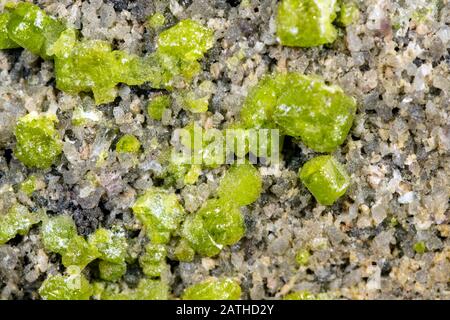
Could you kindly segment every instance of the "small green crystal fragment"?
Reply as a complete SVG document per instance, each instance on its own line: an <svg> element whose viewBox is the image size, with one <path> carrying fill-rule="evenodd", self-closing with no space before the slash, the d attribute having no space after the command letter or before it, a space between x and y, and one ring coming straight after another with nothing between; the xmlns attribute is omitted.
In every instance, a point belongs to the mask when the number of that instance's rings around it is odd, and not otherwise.
<svg viewBox="0 0 450 320"><path fill-rule="evenodd" d="M62 23L47 14L37 6L27 2L21 2L11 11L11 15L7 26L9 38L24 48L45 59L49 59L52 55L49 51L60 35L66 28Z"/></svg>
<svg viewBox="0 0 450 320"><path fill-rule="evenodd" d="M128 134L126 134L120 138L116 145L116 151L119 153L138 153L141 146L140 142L139 141L135 136Z"/></svg>
<svg viewBox="0 0 450 320"><path fill-rule="evenodd" d="M165 18L163 14L158 12L154 14L148 18L148 26L154 29L164 26L165 22Z"/></svg>
<svg viewBox="0 0 450 320"><path fill-rule="evenodd" d="M88 264L100 256L96 248L90 244L81 236L77 235L69 240L67 248L62 255L62 261L63 265L67 267L72 266L77 266L81 269L84 269Z"/></svg>
<svg viewBox="0 0 450 320"><path fill-rule="evenodd" d="M145 253L139 258L139 263L142 269L143 273L149 277L159 277L163 274L168 270L168 266L166 262L167 251L164 245L158 244L148 244L145 249Z"/></svg>
<svg viewBox="0 0 450 320"><path fill-rule="evenodd" d="M225 245L233 245L241 239L245 232L244 219L239 209L231 202L220 199L211 199L206 202L201 209L197 211L194 215L189 215L186 219L183 225L182 234L192 248L197 252L202 255L211 257L217 255Z"/></svg>
<svg viewBox="0 0 450 320"><path fill-rule="evenodd" d="M24 192L26 195L30 196L36 189L36 176L34 175L32 175L20 184L20 191Z"/></svg>
<svg viewBox="0 0 450 320"><path fill-rule="evenodd" d="M161 120L165 110L170 106L171 101L170 96L166 95L159 95L154 97L149 101L149 102L147 106L147 111L150 117L155 120Z"/></svg>
<svg viewBox="0 0 450 320"><path fill-rule="evenodd" d="M213 31L192 20L189 19L183 20L174 26L162 32L159 36L157 41L158 47L158 52L178 57L182 60L189 61L195 61L202 58L204 54L213 46L214 42L213 43L214 38Z"/></svg>
<svg viewBox="0 0 450 320"><path fill-rule="evenodd" d="M125 234L123 230L114 228L110 230L102 228L98 228L94 233L89 236L89 242L92 246L96 247L99 253L99 258L108 262L117 264L121 263L125 260L127 253L127 243Z"/></svg>
<svg viewBox="0 0 450 320"><path fill-rule="evenodd" d="M64 215L59 215L54 217L48 218L44 220L41 230L41 236L45 249L51 252L58 253L62 255L66 252L69 246L71 239L77 236L77 231L76 226L74 222L70 216Z"/></svg>
<svg viewBox="0 0 450 320"><path fill-rule="evenodd" d="M252 164L242 164L233 166L229 169L221 180L218 190L219 197L234 203L239 206L243 206L248 205L256 201L260 196L262 189L262 179L258 170Z"/></svg>
<svg viewBox="0 0 450 320"><path fill-rule="evenodd" d="M62 144L60 136L58 132L55 128L55 123L57 120L55 116L39 115L31 114L31 113L20 118L15 129L15 134L17 142L15 152L15 156L24 164L29 167L34 167L42 169L50 167L55 162L62 151Z"/></svg>
<svg viewBox="0 0 450 320"><path fill-rule="evenodd" d="M175 249L174 254L177 260L183 262L189 262L193 261L195 255L195 251L191 248L189 244L185 239L181 239Z"/></svg>
<svg viewBox="0 0 450 320"><path fill-rule="evenodd" d="M65 275L50 275L42 284L38 291L42 299L47 300L89 300L93 293L93 288L88 281L82 274L74 272L73 273L68 269L69 274Z"/></svg>
<svg viewBox="0 0 450 320"><path fill-rule="evenodd" d="M189 185L195 184L198 180L199 176L202 174L202 170L200 165L192 165L189 170L184 177L184 184Z"/></svg>
<svg viewBox="0 0 450 320"><path fill-rule="evenodd" d="M306 291L299 291L291 293L287 295L282 299L284 300L329 300L331 299L328 294L325 293L313 294L308 291L304 290Z"/></svg>
<svg viewBox="0 0 450 320"><path fill-rule="evenodd" d="M350 183L350 179L344 167L333 157L328 155L316 157L306 162L299 172L300 179L321 205L331 205L340 197L344 195Z"/></svg>
<svg viewBox="0 0 450 320"><path fill-rule="evenodd" d="M99 270L100 278L104 280L114 282L120 279L126 272L127 266L125 262L124 261L119 263L113 263L106 261L100 261L99 264Z"/></svg>
<svg viewBox="0 0 450 320"><path fill-rule="evenodd" d="M15 204L10 208L6 214L0 214L0 245L4 244L15 237L17 235L26 235L29 231L32 226L40 221L40 216L36 213L32 213L24 206L19 204Z"/></svg>
<svg viewBox="0 0 450 320"><path fill-rule="evenodd" d="M337 0L284 0L279 4L276 21L277 29L277 34L282 45L298 47L312 47L334 42L337 36L337 31L332 23L336 18L337 4Z"/></svg>
<svg viewBox="0 0 450 320"><path fill-rule="evenodd" d="M350 0L343 0L340 6L340 10L339 15L337 21L339 24L345 27L350 25L356 21L359 17L359 11L358 7L356 3Z"/></svg>
<svg viewBox="0 0 450 320"><path fill-rule="evenodd" d="M203 81L198 87L193 90L187 91L181 94L181 99L180 103L184 109L193 113L202 113L208 111L209 101L214 91L214 84L210 81Z"/></svg>
<svg viewBox="0 0 450 320"><path fill-rule="evenodd" d="M184 208L179 203L176 195L160 188L152 188L137 199L132 209L137 218L146 228L151 242L157 244L164 244L168 242L172 233L176 230L183 219L185 215Z"/></svg>
<svg viewBox="0 0 450 320"><path fill-rule="evenodd" d="M424 241L420 241L416 243L415 243L413 247L414 251L419 254L422 254L426 252L426 245Z"/></svg>
<svg viewBox="0 0 450 320"><path fill-rule="evenodd" d="M295 257L295 259L298 265L303 266L307 265L309 261L309 259L311 255L308 249L302 249L298 251Z"/></svg>
<svg viewBox="0 0 450 320"><path fill-rule="evenodd" d="M134 301L135 300L169 300L169 286L166 282L161 280L141 279L132 297Z"/></svg>
<svg viewBox="0 0 450 320"><path fill-rule="evenodd" d="M356 110L356 104L353 98L346 95L340 87L326 85L323 81L298 74L290 74L287 83L288 89L279 98L273 111L274 115L274 120L284 133L291 136L298 137L309 147L314 150L320 152L331 152L344 142L352 126Z"/></svg>
<svg viewBox="0 0 450 320"><path fill-rule="evenodd" d="M0 49L9 49L21 47L18 44L9 38L7 30L7 26L10 19L10 14L9 12L5 12L0 14Z"/></svg>
<svg viewBox="0 0 450 320"><path fill-rule="evenodd" d="M216 279L213 278L191 286L186 289L185 290L182 297L183 300L239 300L241 295L241 290L240 286L237 282L233 280L228 278Z"/></svg>

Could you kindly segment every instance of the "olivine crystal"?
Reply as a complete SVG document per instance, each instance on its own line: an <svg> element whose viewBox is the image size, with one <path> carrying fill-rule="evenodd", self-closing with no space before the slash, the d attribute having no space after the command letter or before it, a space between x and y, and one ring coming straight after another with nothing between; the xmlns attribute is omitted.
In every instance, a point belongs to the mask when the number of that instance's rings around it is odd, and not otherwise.
<svg viewBox="0 0 450 320"><path fill-rule="evenodd" d="M344 167L332 156L327 155L325 156L318 156L306 162L299 172L300 179L314 196L319 203L325 205L331 205L340 197L344 195L350 183L350 179Z"/></svg>
<svg viewBox="0 0 450 320"><path fill-rule="evenodd" d="M86 278L80 273L78 268L72 268L67 269L68 275L50 275L42 284L38 291L42 299L47 300L89 300L93 293L93 288Z"/></svg>
<svg viewBox="0 0 450 320"><path fill-rule="evenodd" d="M337 0L284 0L279 4L276 21L277 29L277 34L282 45L288 46L305 47L311 47L334 42L337 36L337 31L332 23L336 18L337 4Z"/></svg>
<svg viewBox="0 0 450 320"><path fill-rule="evenodd" d="M252 89L243 106L241 113L241 119L246 128L280 128L283 134L298 137L310 148L319 152L331 152L343 143L352 125L356 110L356 103L354 99L346 95L339 86L325 84L321 79L296 73L269 75L262 79L256 87Z"/></svg>
<svg viewBox="0 0 450 320"><path fill-rule="evenodd" d="M19 204L15 204L10 208L6 214L0 214L0 245L4 244L8 241L12 239L17 235L26 235L32 226L40 221L40 216L36 213L32 213L24 206Z"/></svg>
<svg viewBox="0 0 450 320"><path fill-rule="evenodd" d="M127 266L125 262L117 263L113 263L106 261L100 261L98 267L99 265L99 272L100 278L107 281L111 281L113 282L119 280L126 272Z"/></svg>
<svg viewBox="0 0 450 320"><path fill-rule="evenodd" d="M166 95L159 95L154 97L149 101L149 102L147 106L147 111L150 117L155 120L161 120L164 112L170 105L171 101L170 96Z"/></svg>
<svg viewBox="0 0 450 320"><path fill-rule="evenodd" d="M233 280L228 278L224 278L218 279L213 278L191 286L187 288L184 292L182 296L183 300L239 300L241 295L241 289L238 283Z"/></svg>
<svg viewBox="0 0 450 320"><path fill-rule="evenodd" d="M99 258L105 261L112 263L121 263L125 260L127 252L127 243L125 234L123 230L116 228L110 230L102 228L98 228L94 233L90 235L88 241L92 246L96 247L99 253Z"/></svg>
<svg viewBox="0 0 450 320"><path fill-rule="evenodd" d="M70 216L64 215L59 215L57 216L48 218L44 220L41 230L41 236L45 249L51 252L62 254L66 252L69 246L71 240L77 236L77 231L76 226L74 222Z"/></svg>
<svg viewBox="0 0 450 320"><path fill-rule="evenodd" d="M56 19L48 15L37 6L27 2L19 2L11 11L11 15L7 27L9 38L20 46L45 59L49 58L53 55L49 51L54 43L59 37L66 27Z"/></svg>
<svg viewBox="0 0 450 320"><path fill-rule="evenodd" d="M262 179L258 170L252 164L242 164L233 166L228 170L220 182L218 190L218 194L220 198L235 203L236 205L243 206L251 204L259 198L262 188Z"/></svg>
<svg viewBox="0 0 450 320"><path fill-rule="evenodd" d="M55 128L56 116L31 114L31 113L19 119L15 130L15 134L17 142L15 152L15 156L28 167L44 168L48 168L55 162L62 151L62 144L60 136L58 132Z"/></svg>
<svg viewBox="0 0 450 320"><path fill-rule="evenodd" d="M85 268L88 264L94 260L99 257L99 253L95 247L90 244L81 236L78 235L69 239L67 248L62 255L62 261L63 265L67 267L72 266L77 266L81 269Z"/></svg>
<svg viewBox="0 0 450 320"><path fill-rule="evenodd" d="M116 151L119 153L138 153L141 145L139 141L135 136L128 134L126 134L120 138L116 145Z"/></svg>
<svg viewBox="0 0 450 320"><path fill-rule="evenodd" d="M8 35L7 26L10 18L10 14L9 12L5 12L0 14L0 49L9 49L21 47L17 43L10 39Z"/></svg>
<svg viewBox="0 0 450 320"><path fill-rule="evenodd" d="M325 293L313 294L307 291L296 291L298 292L294 292L287 295L282 299L286 300L328 300L331 298Z"/></svg>
<svg viewBox="0 0 450 320"><path fill-rule="evenodd" d="M194 215L189 215L183 224L182 235L188 242L191 247L198 253L205 256L214 256L218 254L225 245L233 245L241 239L245 232L244 219L238 207L234 204L226 200L218 199L211 199L206 202L201 209L197 211Z"/></svg>
<svg viewBox="0 0 450 320"><path fill-rule="evenodd" d="M134 204L132 209L137 218L145 227L152 242L156 244L163 244L168 242L172 232L176 230L178 226L183 219L185 214L183 207L179 203L176 195L160 188L152 188L138 198Z"/></svg>
<svg viewBox="0 0 450 320"><path fill-rule="evenodd" d="M159 277L168 269L168 265L167 265L165 260L167 255L167 252L165 246L160 244L150 244L145 247L145 252L139 259L139 263L141 267L144 274L150 277Z"/></svg>

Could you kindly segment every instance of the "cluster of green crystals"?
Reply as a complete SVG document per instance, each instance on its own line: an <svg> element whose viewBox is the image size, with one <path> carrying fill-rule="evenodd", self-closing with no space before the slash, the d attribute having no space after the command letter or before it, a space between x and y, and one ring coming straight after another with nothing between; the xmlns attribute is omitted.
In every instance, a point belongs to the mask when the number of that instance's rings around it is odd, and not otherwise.
<svg viewBox="0 0 450 320"><path fill-rule="evenodd" d="M45 168L49 167L55 162L62 151L62 143L60 135L54 126L58 119L53 115L39 115L31 113L20 118L15 129L15 134L17 142L15 150L15 156L28 167Z"/></svg>
<svg viewBox="0 0 450 320"><path fill-rule="evenodd" d="M240 299L241 293L241 289L239 285L235 280L227 278L212 278L196 284L186 288L181 299L186 300L236 300Z"/></svg>
<svg viewBox="0 0 450 320"><path fill-rule="evenodd" d="M174 82L181 79L188 83L200 70L200 65L198 61L213 44L213 34L211 30L192 20L183 20L176 25L162 32L159 37L157 51L145 57L141 57L117 50L113 50L109 43L101 40L79 40L76 29L68 29L59 21L48 15L36 5L21 2L16 5L10 5L0 17L0 31L7 31L0 34L0 49L7 49L20 46L45 59L55 59L55 65L56 85L58 89L71 94L92 91L97 104L113 102L117 95L116 84L140 85L148 81L154 88L172 88Z"/></svg>
<svg viewBox="0 0 450 320"><path fill-rule="evenodd" d="M337 30L333 23L337 20L336 22L344 26L350 25L356 17L358 12L356 6L348 1L330 0L284 0L279 4L276 22L277 26L277 34L282 45L298 47L312 47L334 42L337 37Z"/></svg>
<svg viewBox="0 0 450 320"><path fill-rule="evenodd" d="M264 77L257 86L250 91L241 111L241 121L245 128L279 128L283 134L301 139L305 145L317 152L332 152L344 142L352 126L356 111L356 101L351 97L347 96L339 86L325 84L321 79L296 73L287 73L285 74L276 74ZM312 193L320 204L330 205L346 192L349 182L349 178L342 165L331 156L322 156L310 160L300 172L300 179Z"/></svg>

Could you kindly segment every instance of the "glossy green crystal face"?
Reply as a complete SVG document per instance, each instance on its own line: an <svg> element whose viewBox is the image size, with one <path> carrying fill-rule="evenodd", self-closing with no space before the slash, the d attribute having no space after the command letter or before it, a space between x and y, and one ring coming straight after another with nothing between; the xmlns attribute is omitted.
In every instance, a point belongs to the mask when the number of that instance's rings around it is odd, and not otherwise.
<svg viewBox="0 0 450 320"><path fill-rule="evenodd" d="M41 236L44 246L47 251L63 254L67 251L70 243L70 240L78 236L76 226L74 222L70 216L64 215L60 215L45 219L42 225L41 232Z"/></svg>
<svg viewBox="0 0 450 320"><path fill-rule="evenodd" d="M138 198L132 208L133 211L137 218L144 226L147 230L150 240L156 244L163 244L168 242L172 233L176 230L183 219L185 214L184 208L179 203L176 195L160 188L152 188Z"/></svg>
<svg viewBox="0 0 450 320"><path fill-rule="evenodd" d="M193 285L185 290L182 297L183 300L239 300L241 295L241 289L239 284L235 281L226 277L221 279L210 279L197 284Z"/></svg>
<svg viewBox="0 0 450 320"><path fill-rule="evenodd" d="M189 244L185 239L181 239L174 251L175 258L179 261L184 262L189 262L193 261L195 255L195 251L193 250Z"/></svg>
<svg viewBox="0 0 450 320"><path fill-rule="evenodd" d="M58 132L55 128L56 117L52 116L29 114L18 120L15 130L15 134L17 142L15 152L15 156L24 164L29 167L34 167L42 169L50 167L55 162L62 151L62 144L60 136Z"/></svg>
<svg viewBox="0 0 450 320"><path fill-rule="evenodd" d="M49 59L52 55L49 50L65 29L65 26L54 18L48 15L37 6L27 2L19 2L11 12L11 15L7 27L9 38L20 46L45 59Z"/></svg>
<svg viewBox="0 0 450 320"><path fill-rule="evenodd" d="M295 257L295 259L298 265L303 266L307 265L309 261L309 259L311 255L308 249L302 249L298 251Z"/></svg>
<svg viewBox="0 0 450 320"><path fill-rule="evenodd" d="M15 204L10 208L6 214L0 214L0 245L4 244L15 237L17 235L26 235L32 226L40 222L40 216L36 213L32 213L24 206L19 204Z"/></svg>
<svg viewBox="0 0 450 320"><path fill-rule="evenodd" d="M93 293L93 289L91 285L88 281L82 274L78 273L70 273L66 275L52 275L48 276L39 289L39 293L42 299L47 300L89 300Z"/></svg>
<svg viewBox="0 0 450 320"><path fill-rule="evenodd" d="M240 206L248 205L256 201L260 196L262 189L262 179L258 170L252 164L242 164L233 166L228 170L220 182L218 190L218 195L221 199L226 200Z"/></svg>
<svg viewBox="0 0 450 320"><path fill-rule="evenodd" d="M166 30L160 34L157 42L158 48L158 52L177 57L184 61L195 61L201 59L203 56L213 45L213 31L192 20L189 19L181 21L173 27Z"/></svg>
<svg viewBox="0 0 450 320"><path fill-rule="evenodd" d="M132 135L126 134L120 138L116 145L116 151L119 153L138 153L141 145L139 141L136 137Z"/></svg>
<svg viewBox="0 0 450 320"><path fill-rule="evenodd" d="M296 291L298 292L294 292L287 295L282 299L286 300L330 300L330 297L325 293L313 294L307 291Z"/></svg>
<svg viewBox="0 0 450 320"><path fill-rule="evenodd" d="M97 293L101 300L169 300L169 286L165 281L149 279L144 278L139 281L138 286L134 289L127 289L121 291L119 287L114 285L115 284L106 285L103 283L96 283L96 289Z"/></svg>
<svg viewBox="0 0 450 320"><path fill-rule="evenodd" d="M332 23L336 18L337 0L284 0L279 4L276 21L277 29L277 35L282 45L298 47L312 47L334 42L337 36L337 31Z"/></svg>
<svg viewBox="0 0 450 320"><path fill-rule="evenodd" d="M84 239L84 237L78 235L74 237L69 239L67 247L62 254L62 261L63 265L67 267L72 266L78 266L80 269L84 269L88 264L94 260L99 257L99 253L96 247L93 246Z"/></svg>
<svg viewBox="0 0 450 320"><path fill-rule="evenodd" d="M147 106L147 111L150 117L155 120L161 120L165 110L170 106L171 101L170 96L166 95L160 95L152 98L149 102Z"/></svg>
<svg viewBox="0 0 450 320"><path fill-rule="evenodd" d="M419 254L422 254L426 252L426 246L425 242L421 241L420 241L416 243L415 243L413 247L414 251Z"/></svg>
<svg viewBox="0 0 450 320"><path fill-rule="evenodd" d="M161 13L156 13L154 14L148 18L148 26L155 29L159 28L163 26L164 26L166 20L165 19L164 15Z"/></svg>
<svg viewBox="0 0 450 320"><path fill-rule="evenodd" d="M238 242L243 236L245 232L244 219L240 211L236 205L225 200L219 199L209 199L203 206L203 207L194 214L187 217L183 225L182 234L183 238L187 240L190 246L198 253L202 255L211 257L217 255L225 245L232 245Z"/></svg>
<svg viewBox="0 0 450 320"><path fill-rule="evenodd" d="M356 21L359 17L359 10L357 4L351 0L344 0L341 2L339 15L337 21L339 24L345 27L350 25Z"/></svg>
<svg viewBox="0 0 450 320"><path fill-rule="evenodd" d="M346 95L340 87L327 85L320 79L296 73L289 73L285 74L277 74L263 78L257 86L250 91L241 111L241 120L247 128L280 128L283 134L298 137L310 148L319 152L331 152L344 142L351 128L356 112L356 103L354 99Z"/></svg>
<svg viewBox="0 0 450 320"><path fill-rule="evenodd" d="M310 160L304 164L299 173L300 178L303 183L313 195L320 204L325 205L331 205L340 197L344 195L350 183L350 179L344 167L334 157L326 155L328 156L319 156Z"/></svg>
<svg viewBox="0 0 450 320"><path fill-rule="evenodd" d="M24 192L26 195L30 196L36 189L36 176L32 175L20 184L20 191Z"/></svg>
<svg viewBox="0 0 450 320"><path fill-rule="evenodd" d="M8 35L7 26L9 22L11 16L9 12L5 12L0 14L0 49L9 49L21 47L17 43L10 39Z"/></svg>
<svg viewBox="0 0 450 320"><path fill-rule="evenodd" d="M113 263L106 261L100 261L99 264L99 272L100 278L106 281L110 281L113 282L117 281L126 273L127 267L126 263L125 262L117 263Z"/></svg>
<svg viewBox="0 0 450 320"><path fill-rule="evenodd" d="M127 243L125 234L123 230L114 228L113 230L103 229L105 228L98 228L94 233L89 236L88 242L98 250L99 254L99 258L105 261L112 263L120 264L125 260L127 253Z"/></svg>
<svg viewBox="0 0 450 320"><path fill-rule="evenodd" d="M145 253L139 258L139 263L141 267L144 274L149 277L159 277L163 274L168 271L168 266L166 263L166 259L167 253L166 249L164 245L156 244L148 244L145 249Z"/></svg>

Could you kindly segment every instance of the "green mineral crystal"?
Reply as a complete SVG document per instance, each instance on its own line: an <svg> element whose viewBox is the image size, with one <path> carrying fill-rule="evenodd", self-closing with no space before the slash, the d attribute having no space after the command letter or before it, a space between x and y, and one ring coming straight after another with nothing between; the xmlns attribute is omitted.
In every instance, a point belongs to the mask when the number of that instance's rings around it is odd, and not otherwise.
<svg viewBox="0 0 450 320"><path fill-rule="evenodd" d="M242 206L248 205L256 201L260 196L262 189L262 179L258 170L252 164L242 164L233 166L229 169L221 180L218 190L218 196L222 199L233 202L237 205Z"/></svg>
<svg viewBox="0 0 450 320"><path fill-rule="evenodd" d="M44 168L48 168L55 162L62 151L62 144L60 136L58 132L55 128L55 123L57 120L55 116L29 114L19 118L15 130L15 134L17 142L15 152L15 156L28 167Z"/></svg>
<svg viewBox="0 0 450 320"><path fill-rule="evenodd" d="M328 300L330 299L329 295L325 293L313 294L308 291L296 291L298 292L294 292L287 295L282 299L287 300Z"/></svg>
<svg viewBox="0 0 450 320"><path fill-rule="evenodd" d="M193 90L186 91L181 94L179 98L179 103L184 109L193 113L202 113L208 111L209 101L214 91L214 87L212 81L203 81L198 87Z"/></svg>
<svg viewBox="0 0 450 320"><path fill-rule="evenodd" d="M74 272L68 269L68 275L50 275L42 284L38 291L42 299L47 300L89 300L93 293L93 288L85 277L75 268L73 268Z"/></svg>
<svg viewBox="0 0 450 320"><path fill-rule="evenodd" d="M10 19L10 14L9 12L5 12L0 14L0 49L9 49L21 47L17 43L10 39L8 35L7 26Z"/></svg>
<svg viewBox="0 0 450 320"><path fill-rule="evenodd" d="M175 249L174 254L177 260L183 262L189 262L193 261L195 255L195 251L191 248L189 244L185 239L181 239Z"/></svg>
<svg viewBox="0 0 450 320"><path fill-rule="evenodd" d="M356 3L350 0L343 0L340 6L340 10L337 22L344 27L350 25L354 22L359 18L359 11L358 7Z"/></svg>
<svg viewBox="0 0 450 320"><path fill-rule="evenodd" d="M211 257L217 255L225 245L232 245L239 241L245 233L244 218L237 206L230 201L219 199L211 199L206 202L201 209L194 214L187 217L183 225L182 234L192 248L197 252L202 255Z"/></svg>
<svg viewBox="0 0 450 320"><path fill-rule="evenodd" d="M318 152L331 152L343 143L352 125L356 110L356 104L354 99L346 95L340 87L326 84L321 80L317 78L296 73L289 73L285 74L277 74L263 78L256 88L252 89L244 104L241 113L241 119L247 128L271 128L276 127L280 128L283 134L298 137L309 147Z"/></svg>
<svg viewBox="0 0 450 320"><path fill-rule="evenodd" d="M69 246L71 240L77 236L77 231L76 226L74 222L70 216L64 215L60 215L48 218L44 220L41 230L41 238L43 243L46 250L60 254L64 254L67 250Z"/></svg>
<svg viewBox="0 0 450 320"><path fill-rule="evenodd" d="M29 231L32 226L40 221L40 216L36 213L32 213L24 206L19 204L15 204L10 208L6 214L0 214L0 245L4 244L15 237L17 235L26 235Z"/></svg>
<svg viewBox="0 0 450 320"><path fill-rule="evenodd" d="M96 247L87 242L82 236L78 235L69 239L67 248L62 254L62 261L63 265L67 267L72 266L77 266L81 269L84 269L88 264L94 260L99 257L99 253Z"/></svg>
<svg viewBox="0 0 450 320"><path fill-rule="evenodd" d="M179 203L176 195L160 188L152 188L139 197L133 205L132 209L137 218L144 226L147 230L150 240L156 244L163 244L168 242L172 233L176 230L183 219L185 214L184 208Z"/></svg>
<svg viewBox="0 0 450 320"><path fill-rule="evenodd" d="M170 96L166 95L159 95L154 97L149 101L149 102L147 106L147 111L150 117L155 120L161 120L165 110L170 106L171 101Z"/></svg>
<svg viewBox="0 0 450 320"><path fill-rule="evenodd" d="M99 258L105 261L112 263L120 264L125 260L127 253L127 244L126 237L124 231L118 228L114 228L110 230L102 228L98 228L94 233L89 236L88 242L98 250L99 254Z"/></svg>
<svg viewBox="0 0 450 320"><path fill-rule="evenodd" d="M191 286L186 289L185 290L182 297L183 300L239 300L241 295L241 289L239 284L235 281L231 279L227 278L217 279L213 278Z"/></svg>
<svg viewBox="0 0 450 320"><path fill-rule="evenodd" d="M159 36L157 42L158 48L158 52L177 57L184 61L195 61L201 59L206 52L213 46L214 42L213 31L192 20L188 19L187 20L183 20L174 26L162 32Z"/></svg>
<svg viewBox="0 0 450 320"><path fill-rule="evenodd" d="M165 281L159 280L153 280L143 278L145 279L141 279L132 297L134 301L135 300L169 300L169 285Z"/></svg>
<svg viewBox="0 0 450 320"><path fill-rule="evenodd" d="M300 179L321 205L331 205L340 197L344 195L350 183L350 179L344 167L332 156L327 155L325 156L318 156L306 162L299 172Z"/></svg>
<svg viewBox="0 0 450 320"><path fill-rule="evenodd" d="M26 195L30 196L36 189L36 176L32 175L20 184L20 191L24 192Z"/></svg>
<svg viewBox="0 0 450 320"><path fill-rule="evenodd" d="M165 18L163 14L158 12L154 14L148 18L148 26L154 29L160 28L160 27L164 26L165 22Z"/></svg>
<svg viewBox="0 0 450 320"><path fill-rule="evenodd" d="M113 263L106 261L100 261L99 264L99 270L100 278L104 280L114 282L120 279L126 272L127 266L125 262L124 261L120 263Z"/></svg>
<svg viewBox="0 0 450 320"><path fill-rule="evenodd" d="M52 55L49 51L66 27L60 22L47 14L37 6L27 2L19 2L11 12L11 15L7 27L9 38L20 46L45 59L49 59Z"/></svg>
<svg viewBox="0 0 450 320"><path fill-rule="evenodd" d="M277 34L282 45L298 47L312 47L334 42L337 36L337 31L332 23L336 18L337 4L337 0L282 0L278 7L278 11L276 20L277 30Z"/></svg>
<svg viewBox="0 0 450 320"><path fill-rule="evenodd" d="M413 247L414 251L419 254L422 254L426 252L426 245L424 241L420 241L416 243L415 243Z"/></svg>
<svg viewBox="0 0 450 320"><path fill-rule="evenodd" d="M125 134L127 135L122 136L116 145L116 151L119 153L138 153L141 145L139 141L135 136L129 134Z"/></svg>
<svg viewBox="0 0 450 320"><path fill-rule="evenodd" d="M168 270L168 265L166 264L166 260L167 252L165 246L160 244L148 244L145 249L145 253L139 258L139 263L142 269L143 273L149 277L159 277L163 274Z"/></svg>
<svg viewBox="0 0 450 320"><path fill-rule="evenodd" d="M298 251L295 257L295 259L298 265L303 266L307 265L309 261L309 259L311 255L308 249L302 249Z"/></svg>

